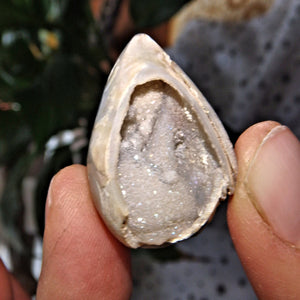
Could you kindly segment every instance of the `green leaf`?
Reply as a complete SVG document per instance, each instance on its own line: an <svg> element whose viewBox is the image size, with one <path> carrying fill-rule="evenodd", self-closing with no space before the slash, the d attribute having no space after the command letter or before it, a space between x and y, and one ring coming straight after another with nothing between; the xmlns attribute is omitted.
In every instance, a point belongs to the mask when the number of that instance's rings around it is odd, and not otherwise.
<svg viewBox="0 0 300 300"><path fill-rule="evenodd" d="M20 116L20 112L4 111L0 111L0 165L5 165L9 167L15 163L19 157L23 155L31 141L31 136L30 131L27 125L23 121Z"/></svg>
<svg viewBox="0 0 300 300"><path fill-rule="evenodd" d="M36 25L41 22L43 18L43 14L41 12L41 7L40 0L9 0L7 1L0 1L0 31L9 29L18 28L23 28L27 26L31 26Z"/></svg>
<svg viewBox="0 0 300 300"><path fill-rule="evenodd" d="M78 108L81 99L82 87L82 79L80 70L76 64L68 57L57 54L48 64L44 72L35 85L25 90L18 91L16 98L21 105L22 109L21 111L24 119L30 128L34 139L39 150L43 150L46 142L51 136L61 130L76 127L79 115Z"/></svg>
<svg viewBox="0 0 300 300"><path fill-rule="evenodd" d="M32 54L29 47L30 42L30 38L29 33L25 30L21 30L19 31L7 31L3 33L2 38L5 45L0 48L0 79L10 85L12 89L18 89L26 87L33 84L32 83L37 74L41 72L44 64L40 61L35 58ZM0 93L0 97L2 96Z"/></svg>
<svg viewBox="0 0 300 300"><path fill-rule="evenodd" d="M28 12L24 6L23 9L23 13L19 5L14 3L13 1L1 1L0 4L0 28L6 27L12 24L17 22L19 23L28 21L28 15L25 14Z"/></svg>
<svg viewBox="0 0 300 300"><path fill-rule="evenodd" d="M130 0L130 8L129 6L130 13L134 21L136 26L139 28L152 27L157 25L167 20L173 16L184 4L188 2L188 0L167 0L163 1L157 0Z"/></svg>

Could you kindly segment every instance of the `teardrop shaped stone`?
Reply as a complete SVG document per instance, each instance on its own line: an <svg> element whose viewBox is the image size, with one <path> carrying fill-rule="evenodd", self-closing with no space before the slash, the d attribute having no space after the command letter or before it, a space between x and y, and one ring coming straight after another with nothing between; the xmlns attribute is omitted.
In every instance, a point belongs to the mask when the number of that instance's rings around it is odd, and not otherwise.
<svg viewBox="0 0 300 300"><path fill-rule="evenodd" d="M233 192L236 163L231 144L225 131L211 107L195 86L183 72L154 41L145 35L137 35L129 44L117 62L108 80L91 139L88 161L89 179L96 206L107 225L119 240L130 247L149 246L157 246L182 240L196 232L209 220L220 200L226 198L227 194Z"/></svg>

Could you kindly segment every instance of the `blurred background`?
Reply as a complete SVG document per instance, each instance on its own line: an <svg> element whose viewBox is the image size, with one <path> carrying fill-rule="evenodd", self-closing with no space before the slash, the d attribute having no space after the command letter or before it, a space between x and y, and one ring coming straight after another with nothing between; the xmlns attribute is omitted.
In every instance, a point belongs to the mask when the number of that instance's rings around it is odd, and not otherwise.
<svg viewBox="0 0 300 300"><path fill-rule="evenodd" d="M300 137L300 0L217 0L213 1L201 0L147 0L8 0L0 2L0 257L26 290L34 297L41 264L44 209L48 186L52 176L62 168L73 163L85 164L89 138L107 76L123 48L135 33L146 32L157 41L193 80L217 112L234 143L243 130L256 122L269 119L276 120L288 126ZM133 274L134 290L132 299L256 299L232 245L226 223L226 204L222 204L213 221L200 235L162 250L133 250Z"/></svg>

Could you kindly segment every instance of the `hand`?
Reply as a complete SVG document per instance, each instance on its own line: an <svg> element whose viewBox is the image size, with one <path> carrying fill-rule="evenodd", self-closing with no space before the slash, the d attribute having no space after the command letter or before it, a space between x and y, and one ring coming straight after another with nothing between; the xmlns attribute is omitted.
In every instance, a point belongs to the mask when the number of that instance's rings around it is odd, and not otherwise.
<svg viewBox="0 0 300 300"><path fill-rule="evenodd" d="M286 127L280 127L278 123L269 121L254 125L244 132L236 143L236 151L239 168L235 196L229 201L228 212L228 222L232 238L244 268L259 298L264 299L295 299L300 298L300 144L296 137ZM85 167L76 165L65 168L55 176L50 185L46 207L46 224L43 251L43 265L37 293L37 299L82 299L83 295L87 299L128 299L131 291L130 261L129 250L120 244L108 231L94 208L89 190ZM12 296L23 291L0 264L0 290Z"/></svg>
<svg viewBox="0 0 300 300"><path fill-rule="evenodd" d="M232 239L241 261L249 279L259 299L300 299L300 141L285 127L281 127L278 123L269 121L257 124L251 127L241 135L235 146L238 163L238 174L236 190L233 198L229 201L227 219Z"/></svg>

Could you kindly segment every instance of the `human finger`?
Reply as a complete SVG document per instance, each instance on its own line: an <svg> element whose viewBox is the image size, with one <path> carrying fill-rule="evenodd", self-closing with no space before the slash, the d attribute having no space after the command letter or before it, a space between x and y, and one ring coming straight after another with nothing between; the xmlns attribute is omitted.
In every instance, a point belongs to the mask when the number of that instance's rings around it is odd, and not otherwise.
<svg viewBox="0 0 300 300"><path fill-rule="evenodd" d="M48 192L43 250L43 259L42 270L37 292L37 299L128 299L131 291L130 258L128 250L111 235L93 205L88 183L86 167L78 165L74 165L61 170L53 179Z"/></svg>
<svg viewBox="0 0 300 300"><path fill-rule="evenodd" d="M20 300L29 300L30 298L26 293L21 286L16 280L8 271L4 265L1 259L0 260L0 299L7 300L11 300L15 299Z"/></svg>
<svg viewBox="0 0 300 300"><path fill-rule="evenodd" d="M248 129L238 140L235 147L238 163L238 176L235 194L228 206L228 223L233 242L247 274L259 298L264 299L299 299L300 295L300 175L300 145L299 141L288 128L270 121L257 124Z"/></svg>

